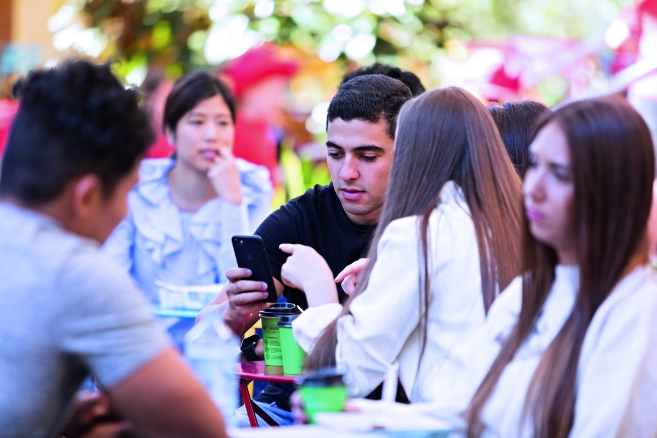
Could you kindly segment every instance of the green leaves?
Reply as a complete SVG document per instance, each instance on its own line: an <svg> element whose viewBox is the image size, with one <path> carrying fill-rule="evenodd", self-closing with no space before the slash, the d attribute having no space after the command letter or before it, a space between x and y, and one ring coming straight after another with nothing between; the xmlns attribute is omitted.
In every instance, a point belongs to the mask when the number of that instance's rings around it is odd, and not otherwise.
<svg viewBox="0 0 657 438"><path fill-rule="evenodd" d="M581 38L603 31L615 14L632 0L465 0L122 0L79 0L84 4L82 12L89 27L103 35L103 56L123 58L125 66L119 69L124 77L132 73L133 79L139 78L144 66L157 65L173 80L188 71L222 63L241 54L253 44L265 41L294 46L302 56L327 62L338 61L343 72L350 61L366 63L377 59L425 72L429 87L437 85L437 64L447 56L454 56L444 48L452 42L479 40L502 41L514 34L537 35L570 38ZM560 85L546 84L545 88L549 94L559 93Z"/></svg>

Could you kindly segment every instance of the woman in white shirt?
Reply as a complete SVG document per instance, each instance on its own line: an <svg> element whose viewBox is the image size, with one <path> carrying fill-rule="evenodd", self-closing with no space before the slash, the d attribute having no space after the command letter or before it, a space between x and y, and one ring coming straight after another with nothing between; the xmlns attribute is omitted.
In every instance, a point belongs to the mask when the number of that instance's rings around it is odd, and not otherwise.
<svg viewBox="0 0 657 438"><path fill-rule="evenodd" d="M235 129L235 109L233 97L225 84L206 72L194 72L177 81L166 101L163 122L165 135L170 143L175 146L175 159L143 159L138 183L128 196L130 214L117 228L105 244L104 250L134 277L151 302L158 303L156 279L176 285L186 285L220 283L225 282L225 271L236 264L230 240L233 235L251 233L270 212L272 191L267 169L233 157L232 152Z"/></svg>
<svg viewBox="0 0 657 438"><path fill-rule="evenodd" d="M433 383L432 388L441 395L432 405L416 406L446 421L446 426L469 437L630 437L657 437L657 273L647 262L646 226L651 204L655 161L650 132L640 116L626 102L614 97L571 102L542 121L530 149L530 163L524 177L524 202L527 220L523 237L523 272L493 304L484 327L461 351L455 352L455 359Z"/></svg>
<svg viewBox="0 0 657 438"><path fill-rule="evenodd" d="M305 365L312 369L336 364L349 372L351 396L365 397L380 384L388 368L397 362L403 387L411 401L431 401L440 395L427 390L426 382L432 380L451 359L451 350L466 341L484 322L486 312L497 295L519 273L520 183L491 117L481 103L466 91L458 88L446 88L428 92L405 104L399 115L393 162L386 200L368 257L370 261L352 297L344 307L338 304L335 282L323 259L311 249L297 245L283 245L282 249L293 253L282 269L283 280L289 285L306 291L310 308L293 323L295 337L305 350L313 349Z"/></svg>

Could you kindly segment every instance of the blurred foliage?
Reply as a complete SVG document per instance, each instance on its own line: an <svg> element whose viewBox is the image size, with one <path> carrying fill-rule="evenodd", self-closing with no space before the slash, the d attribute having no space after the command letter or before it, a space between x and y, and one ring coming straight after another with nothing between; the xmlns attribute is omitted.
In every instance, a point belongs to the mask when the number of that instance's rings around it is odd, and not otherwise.
<svg viewBox="0 0 657 438"><path fill-rule="evenodd" d="M445 53L445 46L450 40L503 39L513 34L541 35L571 38L581 38L602 30L628 0L303 0L78 0L88 26L99 30L108 40L103 52L103 57L118 57L125 61L117 68L124 77L149 65L158 65L173 79L194 68L220 63L238 55L259 39L293 46L304 55L319 56L326 61L337 60L344 64L350 55L353 60L363 63L379 60L396 63L407 68L411 66L436 64Z"/></svg>
<svg viewBox="0 0 657 438"><path fill-rule="evenodd" d="M394 64L417 73L429 87L438 86L441 80L440 64L446 56L460 57L461 41L483 40L502 41L514 34L534 35L580 39L603 31L609 23L630 0L70 0L75 2L86 27L103 36L102 58L119 58L116 72L131 83L140 84L149 67L155 67L173 80L192 70L219 64L237 56L259 41L270 41L284 46L297 54L312 71L321 75L320 83L299 78L298 82L324 90L312 92L296 83L297 97L310 103L321 101L321 94L330 95L340 75L358 64L368 64L376 60ZM337 68L327 67L332 60Z"/></svg>
<svg viewBox="0 0 657 438"><path fill-rule="evenodd" d="M193 2L139 1L132 2L105 0L87 0L83 7L83 14L92 28L98 28L109 42L104 51L105 57L115 57L127 61L118 67L123 77L136 68L148 65L157 65L165 69L168 76L176 78L186 72L205 64L204 60L198 58L188 44L189 39L193 32L206 30L211 24L206 8L200 7Z"/></svg>

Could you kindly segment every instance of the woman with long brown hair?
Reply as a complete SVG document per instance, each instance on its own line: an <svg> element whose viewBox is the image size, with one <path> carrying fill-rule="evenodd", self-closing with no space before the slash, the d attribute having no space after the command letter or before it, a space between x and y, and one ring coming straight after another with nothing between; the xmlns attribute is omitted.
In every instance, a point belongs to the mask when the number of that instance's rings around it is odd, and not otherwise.
<svg viewBox="0 0 657 438"><path fill-rule="evenodd" d="M314 345L306 363L307 368L314 369L337 364L349 371L352 396L366 396L380 384L388 367L398 362L401 382L411 401L430 401L439 394L426 390L427 385L450 359L450 352L483 325L486 312L496 297L520 271L518 235L521 221L520 195L521 184L507 155L491 116L475 97L460 88L445 88L428 92L406 103L399 114L394 157L386 200L368 256L369 262L353 295L343 308L338 302L335 284L329 271L321 267L323 261L309 248L292 245L281 247L293 254L282 268L283 281L306 292L310 308L294 322L295 337L307 351ZM329 303L313 308L315 302Z"/></svg>
<svg viewBox="0 0 657 438"><path fill-rule="evenodd" d="M646 226L650 210L655 161L650 132L638 113L621 99L608 97L570 103L548 116L538 125L538 132L530 147L530 163L524 178L525 223L522 250L523 274L496 300L480 333L457 355L456 366L439 377L434 386L442 397L427 409L470 437L493 436L552 437L657 436L657 272L647 263Z"/></svg>

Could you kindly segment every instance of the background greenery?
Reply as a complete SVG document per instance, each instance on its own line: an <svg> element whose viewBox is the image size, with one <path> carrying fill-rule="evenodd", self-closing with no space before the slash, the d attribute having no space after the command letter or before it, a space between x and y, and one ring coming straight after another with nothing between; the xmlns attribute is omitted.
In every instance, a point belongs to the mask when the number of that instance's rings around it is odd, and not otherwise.
<svg viewBox="0 0 657 438"><path fill-rule="evenodd" d="M174 79L190 70L220 63L239 54L257 40L274 42L292 49L304 57L337 61L339 71L348 68L350 62L369 63L376 59L419 70L430 82L440 80L437 66L454 46L452 42L479 40L501 41L514 34L536 35L580 39L603 31L616 14L632 0L334 0L80 0L78 6L87 25L102 41L102 57L119 57L123 61L118 70L125 78L133 71L142 76L147 65L160 65Z"/></svg>

